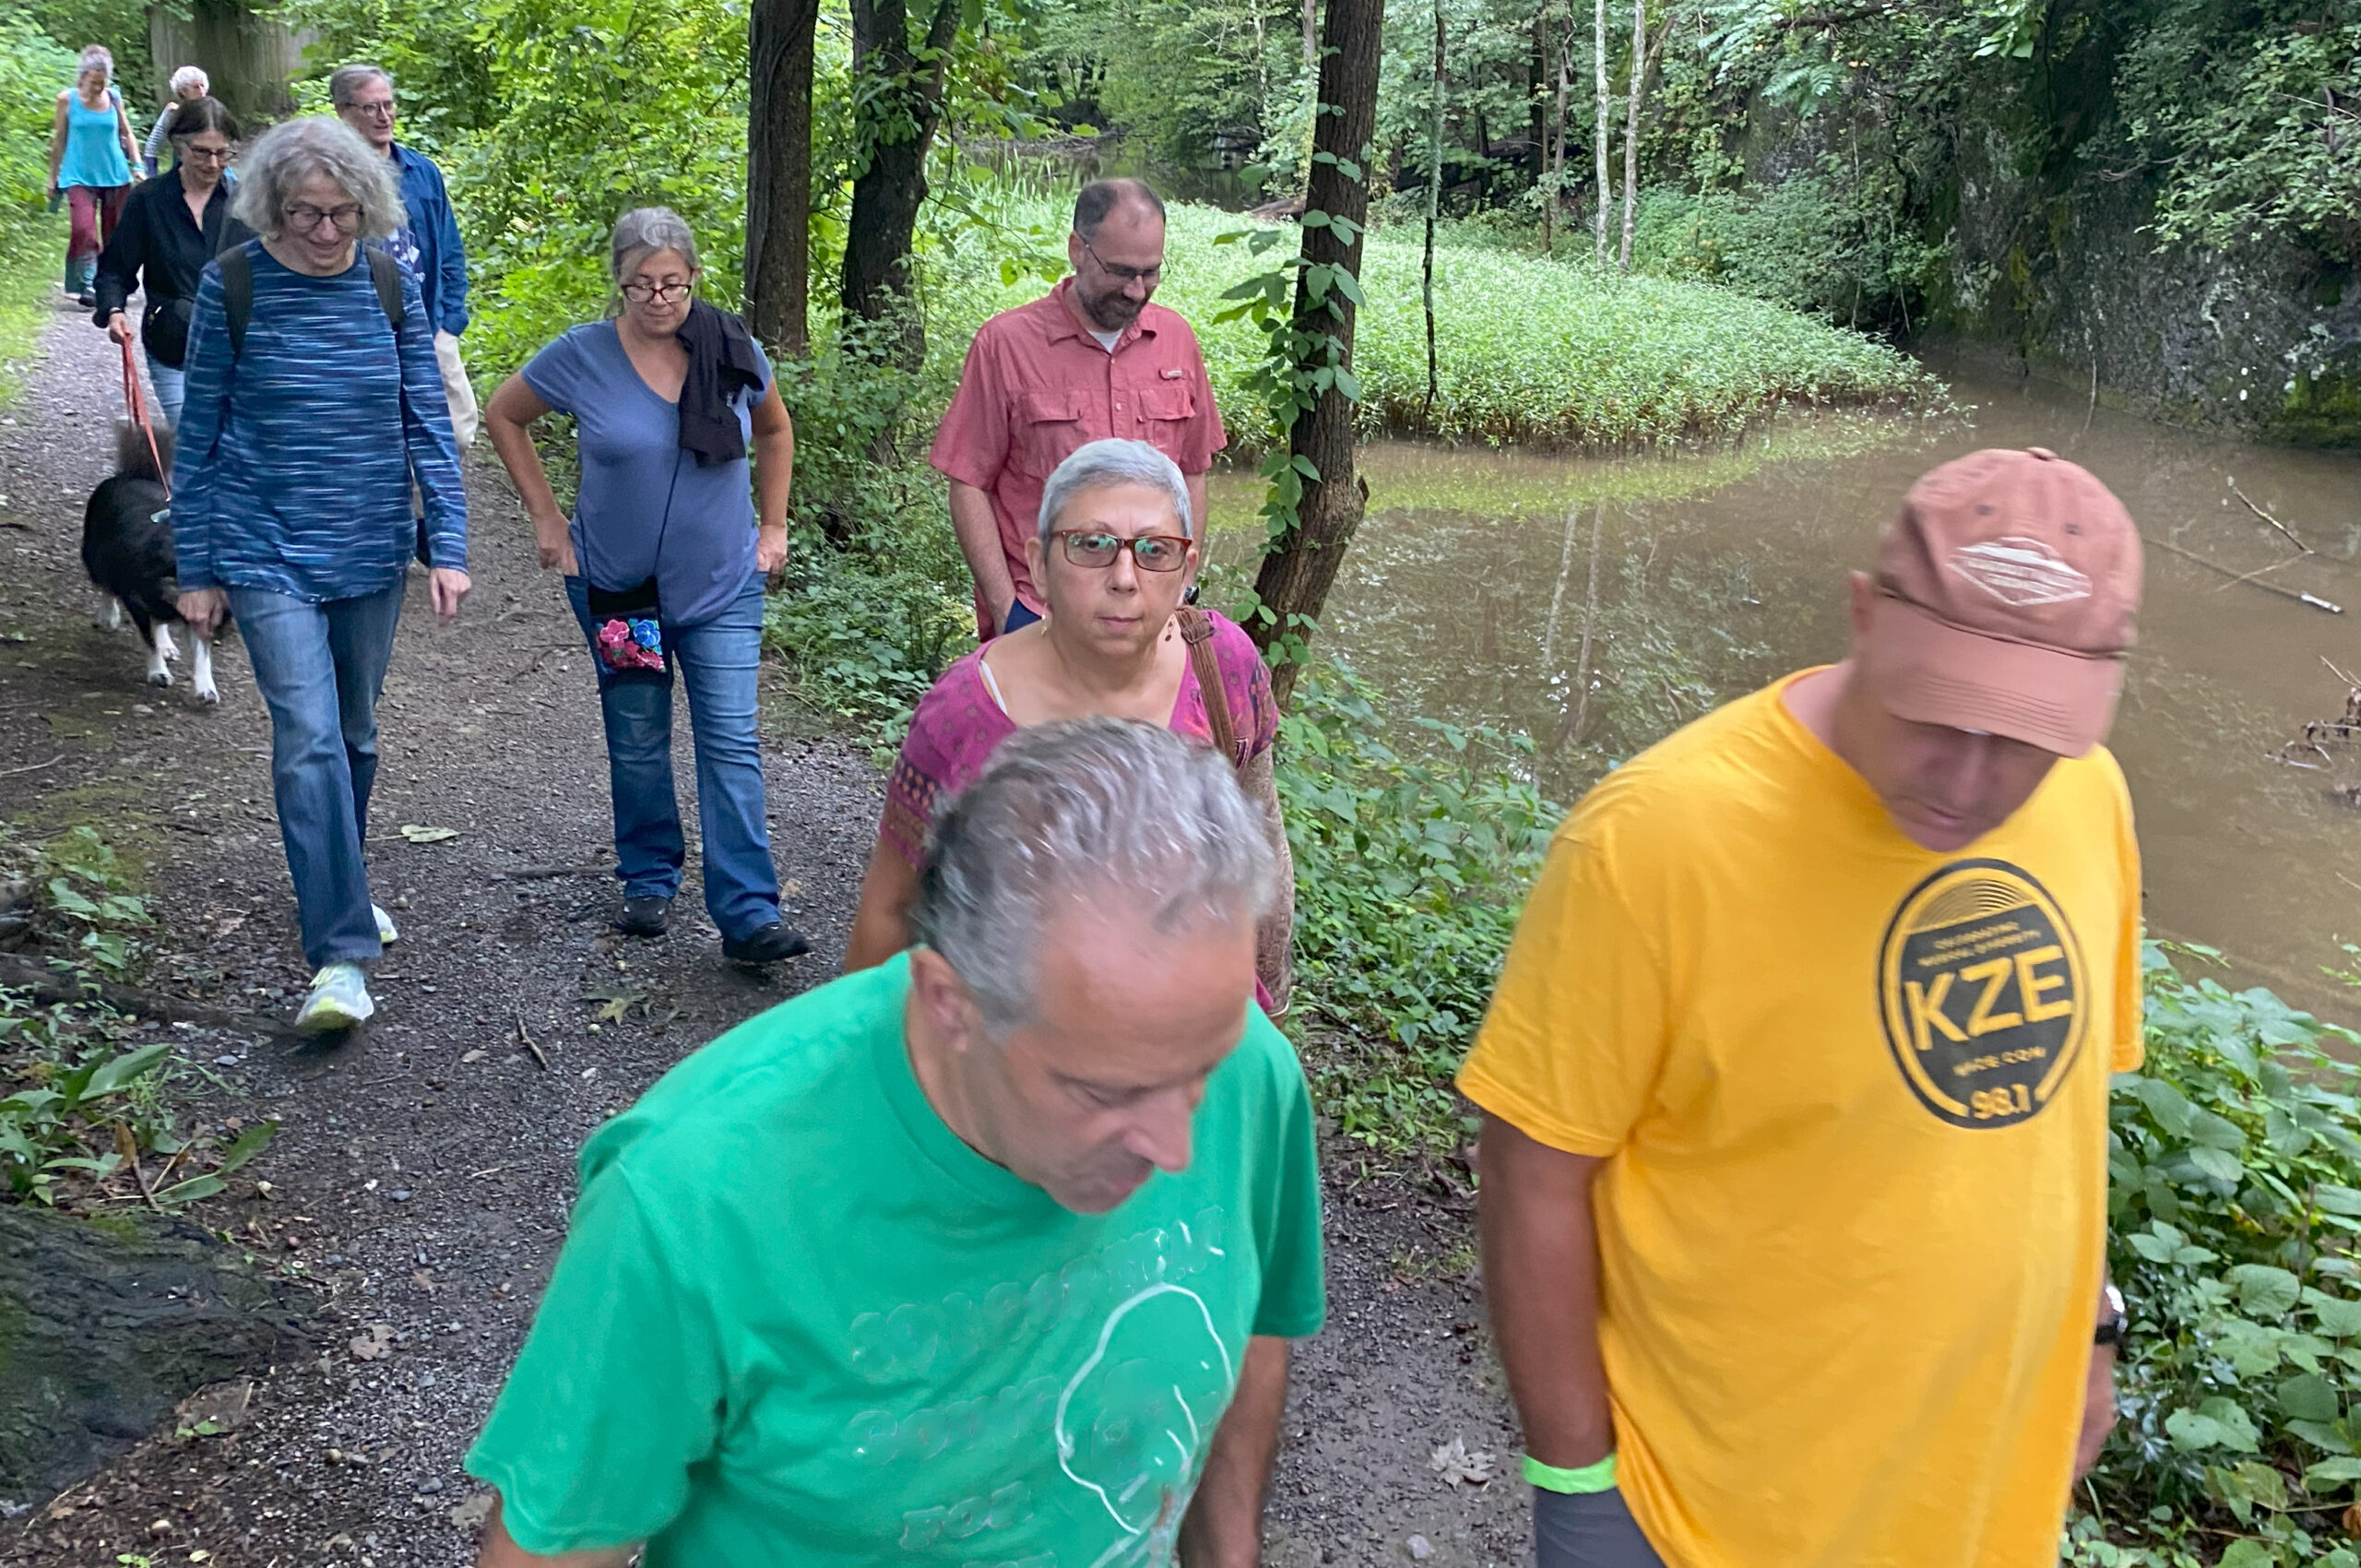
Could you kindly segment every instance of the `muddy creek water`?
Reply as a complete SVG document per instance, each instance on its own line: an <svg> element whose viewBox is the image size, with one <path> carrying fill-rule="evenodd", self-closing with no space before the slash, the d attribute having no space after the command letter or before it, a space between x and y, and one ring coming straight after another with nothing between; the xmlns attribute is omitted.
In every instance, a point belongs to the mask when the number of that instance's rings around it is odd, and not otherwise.
<svg viewBox="0 0 2361 1568"><path fill-rule="evenodd" d="M2087 466L2121 496L2148 539L2146 599L2112 745L2130 779L2144 858L2150 933L2219 947L2234 960L2233 983L2268 983L2293 1003L2343 1022L2361 1022L2361 996L2321 972L2350 964L2339 940L2361 941L2361 811L2339 792L2361 782L2361 742L2285 753L2310 768L2272 759L2312 720L2342 717L2348 687L2323 661L2361 674L2361 458L2243 445L2092 407L2085 396L2041 384L1983 378L1937 362L1964 410L1957 418L1795 418L1726 450L1645 457L1586 459L1383 443L1363 449L1370 508L1332 598L1323 638L1383 695L1389 713L1519 729L1538 742L1542 783L1565 802L1608 766L1715 705L1845 650L1845 572L1870 564L1876 537L1915 477L1940 461L1982 446L2046 445ZM1216 480L1216 558L1250 559L1258 484L1237 475ZM2310 555L2255 514L2239 493L2285 525ZM2259 583L2343 606L2333 614Z"/></svg>

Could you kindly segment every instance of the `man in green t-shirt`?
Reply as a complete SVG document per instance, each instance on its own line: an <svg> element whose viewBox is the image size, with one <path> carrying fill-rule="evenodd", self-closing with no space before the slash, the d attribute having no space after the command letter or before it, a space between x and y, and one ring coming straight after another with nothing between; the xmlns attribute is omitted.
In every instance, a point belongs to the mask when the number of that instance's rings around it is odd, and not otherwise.
<svg viewBox="0 0 2361 1568"><path fill-rule="evenodd" d="M1150 724L1094 719L1024 730L938 818L912 919L918 947L774 1009L695 1053L587 1144L573 1228L521 1357L468 1465L500 1493L480 1568L623 1565L643 1542L648 1567L1159 1568L1252 1565L1285 1390L1288 1339L1316 1333L1325 1313L1311 1114L1301 1073L1286 1040L1252 1005L1256 921L1274 891L1268 841L1224 760Z"/></svg>

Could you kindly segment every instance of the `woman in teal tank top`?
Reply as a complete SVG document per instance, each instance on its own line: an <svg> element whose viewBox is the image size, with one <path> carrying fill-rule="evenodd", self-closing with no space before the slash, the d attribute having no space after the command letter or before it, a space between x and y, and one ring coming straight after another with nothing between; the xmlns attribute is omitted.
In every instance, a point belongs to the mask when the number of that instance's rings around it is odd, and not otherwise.
<svg viewBox="0 0 2361 1568"><path fill-rule="evenodd" d="M94 303L93 282L98 256L124 208L138 152L133 130L112 87L113 58L108 50L93 44L82 52L77 86L58 94L50 155L52 199L63 191L72 208L65 284L87 307Z"/></svg>

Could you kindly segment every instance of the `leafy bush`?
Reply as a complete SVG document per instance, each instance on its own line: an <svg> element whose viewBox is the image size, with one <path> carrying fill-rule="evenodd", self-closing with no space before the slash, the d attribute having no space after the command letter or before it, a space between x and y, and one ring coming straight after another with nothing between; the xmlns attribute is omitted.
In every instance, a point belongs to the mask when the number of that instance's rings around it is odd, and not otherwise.
<svg viewBox="0 0 2361 1568"><path fill-rule="evenodd" d="M1912 302L1922 298L1936 281L1944 255L1893 216L1903 193L1875 181L1865 184L1823 160L1822 169L1768 185L1696 195L1661 188L1644 193L1635 233L1634 265L1652 273L1716 283L1744 294L1851 326L1908 316Z"/></svg>
<svg viewBox="0 0 2361 1568"><path fill-rule="evenodd" d="M1320 1106L1345 1135L1390 1152L1416 1146L1453 1146L1459 1134L1457 1103L1448 1085L1481 1018L1525 893L1560 813L1530 784L1532 747L1526 738L1416 719L1440 743L1438 762L1413 758L1390 747L1372 694L1343 666L1332 663L1299 681L1291 711L1283 718L1277 776L1297 874L1295 940L1299 1014L1336 1027L1337 1034L1314 1027L1305 1060Z"/></svg>
<svg viewBox="0 0 2361 1568"><path fill-rule="evenodd" d="M771 596L766 606L765 645L782 657L800 697L817 711L886 741L898 734L912 708L943 669L974 644L973 608L965 599L954 596L931 575L905 566L879 566L813 538L799 538L786 590Z"/></svg>
<svg viewBox="0 0 2361 1568"><path fill-rule="evenodd" d="M2310 1563L2354 1568L2361 1560L2332 1526L2361 1473L2361 1069L2328 1050L2361 1038L2291 1009L2266 990L2232 992L2210 977L2185 979L2163 946L2147 944L2146 1065L2116 1080L2110 1148L2111 1265L2132 1311L2131 1349L2121 1373L2122 1423L2088 1490L2099 1511L2070 1530L2070 1561L2115 1568L2213 1561L2205 1537L2234 1537L2218 1560L2236 1568Z"/></svg>
<svg viewBox="0 0 2361 1568"><path fill-rule="evenodd" d="M56 92L72 82L75 56L21 18L0 18L0 398L13 388L6 367L27 353L50 314L42 303L63 260L65 222L46 213L47 150Z"/></svg>

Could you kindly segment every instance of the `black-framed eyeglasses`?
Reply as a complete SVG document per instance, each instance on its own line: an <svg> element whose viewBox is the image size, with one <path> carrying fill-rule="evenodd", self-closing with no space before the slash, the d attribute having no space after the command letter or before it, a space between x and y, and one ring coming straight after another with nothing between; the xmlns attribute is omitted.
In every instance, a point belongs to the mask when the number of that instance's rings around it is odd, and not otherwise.
<svg viewBox="0 0 2361 1568"><path fill-rule="evenodd" d="M184 160L212 162L226 162L231 155L231 149L227 147L216 148L204 148L184 143L180 146L180 157Z"/></svg>
<svg viewBox="0 0 2361 1568"><path fill-rule="evenodd" d="M1128 539L1100 530L1058 530L1051 537L1061 542L1066 562L1084 568L1101 569L1112 566L1121 553L1128 549L1138 570L1168 574L1184 567L1192 541L1185 536L1144 534Z"/></svg>
<svg viewBox="0 0 2361 1568"><path fill-rule="evenodd" d="M299 202L285 208L291 225L300 232L314 232L324 223L332 224L338 232L349 233L358 230L362 209L358 203L348 203L326 208Z"/></svg>
<svg viewBox="0 0 2361 1568"><path fill-rule="evenodd" d="M694 290L694 280L678 282L649 283L636 281L621 285L621 291L624 298L634 303L643 303L651 302L667 303L688 296Z"/></svg>
<svg viewBox="0 0 2361 1568"><path fill-rule="evenodd" d="M1162 268L1161 263L1144 268L1109 264L1098 255L1088 240L1084 240L1083 244L1086 251L1104 272L1122 283L1143 282L1154 287L1160 279Z"/></svg>

